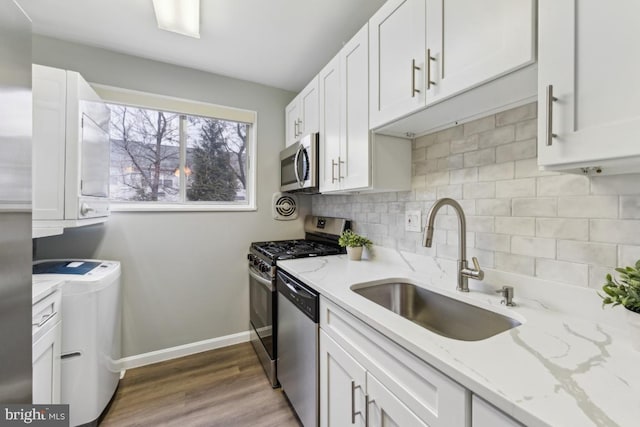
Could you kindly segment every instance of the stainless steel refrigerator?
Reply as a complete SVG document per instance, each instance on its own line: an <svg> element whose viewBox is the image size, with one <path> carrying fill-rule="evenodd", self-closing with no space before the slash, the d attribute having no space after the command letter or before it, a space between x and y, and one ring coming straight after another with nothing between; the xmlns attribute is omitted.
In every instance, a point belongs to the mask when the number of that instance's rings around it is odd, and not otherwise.
<svg viewBox="0 0 640 427"><path fill-rule="evenodd" d="M32 249L31 228L31 137L32 133L31 60L31 22L14 0L0 0L0 403L31 403L32 398L31 321L31 268Z"/></svg>

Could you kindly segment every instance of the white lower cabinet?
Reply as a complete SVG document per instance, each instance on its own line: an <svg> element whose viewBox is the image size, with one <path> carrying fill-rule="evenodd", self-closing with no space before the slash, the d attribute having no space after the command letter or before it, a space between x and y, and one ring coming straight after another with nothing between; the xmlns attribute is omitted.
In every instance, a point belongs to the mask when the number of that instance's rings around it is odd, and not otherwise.
<svg viewBox="0 0 640 427"><path fill-rule="evenodd" d="M320 425L324 427L352 425L361 426L399 426L466 427L470 425L470 393L465 388L414 356L325 298L321 298L320 309Z"/></svg>
<svg viewBox="0 0 640 427"><path fill-rule="evenodd" d="M472 427L524 427L524 426L482 399L475 395L472 396Z"/></svg>

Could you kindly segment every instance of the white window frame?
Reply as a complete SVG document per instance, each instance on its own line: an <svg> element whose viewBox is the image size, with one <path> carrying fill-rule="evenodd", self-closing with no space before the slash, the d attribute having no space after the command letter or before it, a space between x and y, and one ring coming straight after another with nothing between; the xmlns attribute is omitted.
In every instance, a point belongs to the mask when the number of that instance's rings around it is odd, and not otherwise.
<svg viewBox="0 0 640 427"><path fill-rule="evenodd" d="M246 163L247 191L247 202L242 204L231 202L205 202L199 201L174 203L125 201L110 201L110 208L111 212L126 211L152 212L193 211L257 211L256 199L257 187L257 112L214 104L126 89L92 83L92 87L105 102L141 108L145 108L182 114L200 116L245 123L249 124L249 130L247 134L247 159Z"/></svg>

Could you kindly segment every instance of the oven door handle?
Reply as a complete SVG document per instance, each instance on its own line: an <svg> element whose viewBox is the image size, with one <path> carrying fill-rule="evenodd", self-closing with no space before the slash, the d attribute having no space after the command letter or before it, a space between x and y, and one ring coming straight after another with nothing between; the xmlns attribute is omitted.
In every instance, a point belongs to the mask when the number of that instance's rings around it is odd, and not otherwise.
<svg viewBox="0 0 640 427"><path fill-rule="evenodd" d="M267 288L272 292L276 291L275 290L275 287L272 282L271 280L266 279L262 277L250 270L249 271L249 275L258 282Z"/></svg>

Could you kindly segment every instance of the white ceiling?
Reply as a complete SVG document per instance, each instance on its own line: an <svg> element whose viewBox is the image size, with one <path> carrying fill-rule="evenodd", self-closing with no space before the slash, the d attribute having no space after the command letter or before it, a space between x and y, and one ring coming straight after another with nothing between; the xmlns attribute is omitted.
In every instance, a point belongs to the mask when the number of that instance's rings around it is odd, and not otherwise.
<svg viewBox="0 0 640 427"><path fill-rule="evenodd" d="M343 43L349 40L386 0L201 0L201 39L195 39L157 29L151 0L17 0L33 21L33 31L38 34L75 42L251 81L297 92L338 52Z"/></svg>

